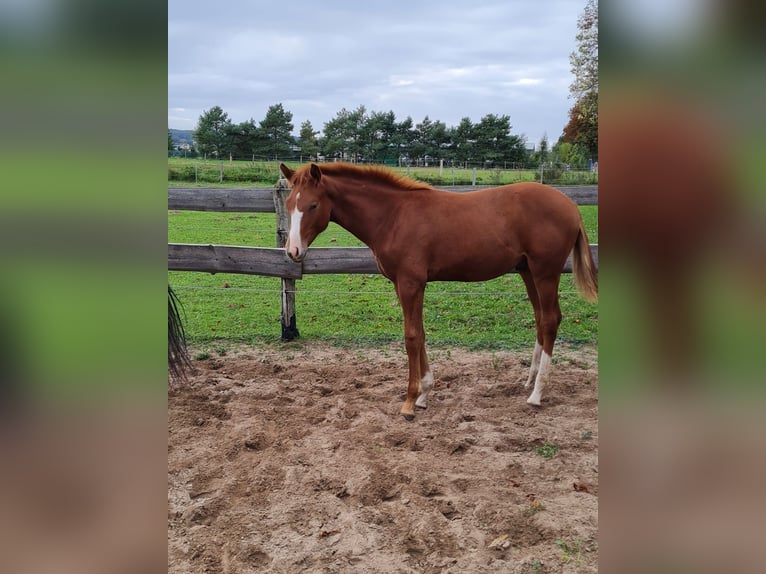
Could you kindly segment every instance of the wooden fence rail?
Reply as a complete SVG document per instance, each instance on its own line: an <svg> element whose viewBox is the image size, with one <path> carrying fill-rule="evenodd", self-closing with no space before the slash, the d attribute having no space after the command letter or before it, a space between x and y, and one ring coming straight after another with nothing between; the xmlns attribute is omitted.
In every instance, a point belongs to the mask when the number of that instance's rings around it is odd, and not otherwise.
<svg viewBox="0 0 766 574"><path fill-rule="evenodd" d="M274 187L270 188L168 188L168 210L174 210L233 212L275 212L274 197Z"/></svg>
<svg viewBox="0 0 766 574"><path fill-rule="evenodd" d="M371 249L366 247L330 248L314 247L310 248L302 264L292 262L286 255L283 248L268 248L212 245L177 244L170 243L168 247L168 269L172 271L191 271L217 273L247 274L286 278L295 280L309 274L379 274ZM591 249L596 265L598 265L598 244L590 244ZM564 273L572 273L571 256L563 268Z"/></svg>
<svg viewBox="0 0 766 574"><path fill-rule="evenodd" d="M283 203L289 192L285 180L280 180L274 188L168 188L168 210L181 210L231 212L259 212L276 213L276 248L228 246L220 245L168 244L168 270L219 273L252 274L282 278L282 339L291 340L298 336L295 312L295 281L305 274L379 274L371 249L364 247L311 248L302 263L295 263L287 257L283 248L286 242L289 220ZM557 187L579 205L597 205L598 186ZM458 186L442 188L450 191L461 192L490 186ZM598 264L598 244L590 245L597 266ZM565 264L563 272L572 273L571 256Z"/></svg>
<svg viewBox="0 0 766 574"><path fill-rule="evenodd" d="M275 212L274 197L275 188L188 188L170 187L168 191L168 210L179 210L231 212ZM598 186L563 186L557 188L569 197L579 205L598 205ZM491 186L452 186L440 188L449 191L461 192L486 188Z"/></svg>

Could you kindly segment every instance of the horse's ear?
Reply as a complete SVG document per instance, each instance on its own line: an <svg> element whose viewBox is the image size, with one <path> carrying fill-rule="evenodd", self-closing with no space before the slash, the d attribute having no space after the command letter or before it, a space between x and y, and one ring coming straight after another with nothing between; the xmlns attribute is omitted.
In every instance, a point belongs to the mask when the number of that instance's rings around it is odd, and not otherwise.
<svg viewBox="0 0 766 574"><path fill-rule="evenodd" d="M279 165L280 170L285 177L286 179L291 180L295 172L289 168L283 163L280 163L280 167Z"/></svg>
<svg viewBox="0 0 766 574"><path fill-rule="evenodd" d="M310 174L314 181L318 184L321 178L321 171L318 165L314 163L312 163L310 167Z"/></svg>

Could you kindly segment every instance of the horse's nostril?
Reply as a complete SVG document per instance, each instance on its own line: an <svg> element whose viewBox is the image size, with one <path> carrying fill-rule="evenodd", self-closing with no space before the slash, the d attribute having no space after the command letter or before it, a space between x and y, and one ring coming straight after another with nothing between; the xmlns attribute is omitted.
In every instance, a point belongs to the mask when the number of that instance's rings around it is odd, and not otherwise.
<svg viewBox="0 0 766 574"><path fill-rule="evenodd" d="M298 247L291 247L287 249L287 254L290 259L296 262L299 262L302 258Z"/></svg>

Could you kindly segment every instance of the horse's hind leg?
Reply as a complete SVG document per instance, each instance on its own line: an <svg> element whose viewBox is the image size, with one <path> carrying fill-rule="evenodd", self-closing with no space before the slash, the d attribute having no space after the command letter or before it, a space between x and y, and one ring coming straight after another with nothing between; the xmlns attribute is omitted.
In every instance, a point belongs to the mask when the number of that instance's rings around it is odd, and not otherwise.
<svg viewBox="0 0 766 574"><path fill-rule="evenodd" d="M561 317L558 295L559 275L535 280L540 306L540 320L538 324L538 332L542 334L542 346L538 368L535 378L535 383L533 391L527 401L529 405L540 406L543 391L549 378L553 350Z"/></svg>
<svg viewBox="0 0 766 574"><path fill-rule="evenodd" d="M528 388L536 378L539 368L541 358L543 341L541 320L540 305L537 290L531 273L528 269L519 272L525 284L530 302L533 308L536 328L536 340L531 364L527 380L523 387Z"/></svg>
<svg viewBox="0 0 766 574"><path fill-rule="evenodd" d="M425 344L423 344L420 355L420 371L422 377L420 383L420 392L415 404L417 408L426 409L427 407L427 401L429 392L432 390L434 383L433 375L430 369L425 348Z"/></svg>
<svg viewBox="0 0 766 574"><path fill-rule="evenodd" d="M538 373L541 359L542 351L543 347L539 340L536 340L531 364L527 380L524 384L524 388L529 388L534 380L535 380Z"/></svg>

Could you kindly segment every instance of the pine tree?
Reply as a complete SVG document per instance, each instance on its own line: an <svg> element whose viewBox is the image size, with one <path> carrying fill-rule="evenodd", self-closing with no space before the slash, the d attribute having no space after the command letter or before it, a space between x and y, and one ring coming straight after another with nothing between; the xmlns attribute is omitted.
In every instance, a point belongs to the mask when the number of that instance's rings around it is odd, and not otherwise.
<svg viewBox="0 0 766 574"><path fill-rule="evenodd" d="M286 157L292 151L291 146L295 143L292 134L294 127L292 123L292 113L284 109L283 105L280 103L269 107L265 117L259 124L260 129L263 136L268 142L267 147L267 153L272 158Z"/></svg>
<svg viewBox="0 0 766 574"><path fill-rule="evenodd" d="M231 122L227 114L219 106L215 106L209 110L204 111L200 116L196 129L194 131L194 138L201 152L205 154L215 154L218 158L222 158L228 151L227 147L227 143L230 137Z"/></svg>
<svg viewBox="0 0 766 574"><path fill-rule="evenodd" d="M320 131L315 131L310 120L305 120L301 125L299 136L299 144L301 148L301 155L315 157L318 153L319 149L317 137Z"/></svg>

